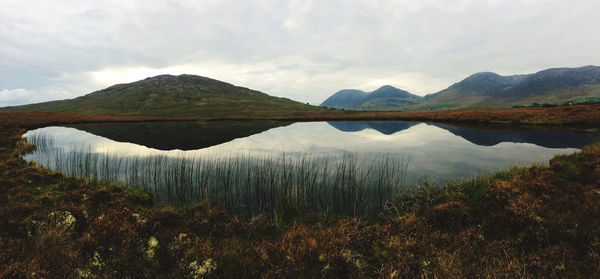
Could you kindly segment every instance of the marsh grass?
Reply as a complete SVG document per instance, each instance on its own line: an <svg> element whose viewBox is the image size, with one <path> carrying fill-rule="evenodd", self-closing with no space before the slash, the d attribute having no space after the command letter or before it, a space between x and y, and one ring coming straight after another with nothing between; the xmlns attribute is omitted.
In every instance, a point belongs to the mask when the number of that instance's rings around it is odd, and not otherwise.
<svg viewBox="0 0 600 279"><path fill-rule="evenodd" d="M35 144L36 148L37 151L46 153L47 152L53 149L55 149L55 144L52 137L42 133L33 133L27 136L27 142Z"/></svg>
<svg viewBox="0 0 600 279"><path fill-rule="evenodd" d="M94 182L122 183L153 193L155 202L182 205L203 200L207 200L233 214L244 217L250 217L260 214L278 215L287 212L294 212L300 214L315 212L364 218L374 217L380 212L386 202L404 188L408 160L392 158L388 156L383 156L358 159L358 155L348 153L338 157L309 154L286 154L259 157L250 155L210 156L206 157L134 156L122 156L117 154L95 153L90 148L74 147L67 150L57 147L52 147L52 142L46 137L39 135L27 139L41 147L31 155L38 159L38 163L51 169L60 170L67 175L89 179Z"/></svg>

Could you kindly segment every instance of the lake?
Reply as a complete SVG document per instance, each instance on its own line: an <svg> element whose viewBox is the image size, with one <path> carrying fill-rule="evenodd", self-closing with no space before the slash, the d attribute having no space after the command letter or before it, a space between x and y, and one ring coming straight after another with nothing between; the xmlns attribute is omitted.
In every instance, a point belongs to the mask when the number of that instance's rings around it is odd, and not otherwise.
<svg viewBox="0 0 600 279"><path fill-rule="evenodd" d="M30 131L24 134L29 140L38 144L38 149L24 158L67 174L106 181L120 182L154 192L157 201L177 204L206 199L216 202L236 214L249 215L276 210L291 202L310 209L341 212L345 214L356 215L377 212L394 193L425 183L440 184L450 180L462 179L534 163L546 164L554 155L572 153L586 145L600 140L600 133L544 129L520 129L501 127L475 127L430 123L393 121L311 122L251 121L215 121L211 122L157 122L86 124L43 128Z"/></svg>

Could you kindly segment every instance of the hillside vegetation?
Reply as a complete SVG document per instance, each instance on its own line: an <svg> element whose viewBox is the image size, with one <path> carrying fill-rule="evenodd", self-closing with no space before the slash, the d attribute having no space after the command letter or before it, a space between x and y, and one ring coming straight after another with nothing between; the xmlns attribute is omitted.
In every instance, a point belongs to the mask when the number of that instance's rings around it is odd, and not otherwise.
<svg viewBox="0 0 600 279"><path fill-rule="evenodd" d="M298 115L325 110L324 109L304 104L284 98L273 97L261 92L233 85L204 77L189 75L162 75L131 83L115 85L74 99L3 108L0 111L26 111L70 113L102 115L133 115L156 116L191 116L195 117L278 116Z"/></svg>

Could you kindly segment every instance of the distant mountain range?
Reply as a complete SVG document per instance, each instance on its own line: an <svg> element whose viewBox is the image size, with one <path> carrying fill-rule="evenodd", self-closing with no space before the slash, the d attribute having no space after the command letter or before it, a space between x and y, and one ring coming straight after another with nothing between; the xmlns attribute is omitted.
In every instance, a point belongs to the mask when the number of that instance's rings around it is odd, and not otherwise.
<svg viewBox="0 0 600 279"><path fill-rule="evenodd" d="M441 91L421 97L400 89L387 85L369 93L359 90L348 89L339 91L328 98L318 107L283 98L274 97L261 92L204 77L192 75L161 75L126 84L119 84L73 99L18 106L0 108L0 111L32 111L89 114L119 115L176 116L209 117L220 118L298 116L310 113L326 111L324 107L354 110L418 110L460 108L505 108L517 106L540 106L600 102L600 66L586 66L577 68L558 68L541 71L536 74L504 76L489 72L477 73Z"/></svg>
<svg viewBox="0 0 600 279"><path fill-rule="evenodd" d="M192 75L160 75L131 83L116 85L73 99L49 102L20 106L0 108L0 111L33 111L112 115L184 116L222 117L251 116L281 116L292 115L315 111L321 111L325 109L298 102L285 98L273 97L261 92L204 77Z"/></svg>
<svg viewBox="0 0 600 279"><path fill-rule="evenodd" d="M370 93L367 93L361 90L349 89L342 90L337 92L324 101L320 106L342 109L373 110L377 110L394 109L400 107L422 103L424 98L420 96L412 94L406 91L387 85L385 85Z"/></svg>
<svg viewBox="0 0 600 279"><path fill-rule="evenodd" d="M505 108L519 106L540 106L600 102L600 67L594 66L586 66L577 68L555 68L542 71L533 74L504 76L489 72L476 73L460 81L441 91L421 97L388 85L370 93L349 89L338 91L323 102L320 106L342 109L367 110L395 110L399 109L414 110L454 108Z"/></svg>

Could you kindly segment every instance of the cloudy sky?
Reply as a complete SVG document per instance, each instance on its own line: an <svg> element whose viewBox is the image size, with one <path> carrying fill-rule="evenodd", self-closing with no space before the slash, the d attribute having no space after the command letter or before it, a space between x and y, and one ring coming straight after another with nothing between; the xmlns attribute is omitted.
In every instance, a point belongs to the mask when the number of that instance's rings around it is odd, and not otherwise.
<svg viewBox="0 0 600 279"><path fill-rule="evenodd" d="M118 83L129 82L160 74L193 74L205 76L300 101L318 104L331 94L343 88L353 88L371 91L386 83L422 95L439 91L475 72L492 71L501 74L531 73L548 68L600 65L600 15L600 0L538 1L429 0L417 1L350 0L340 1L312 0L160 1L0 0L0 106L13 105L75 97Z"/></svg>

